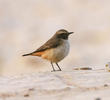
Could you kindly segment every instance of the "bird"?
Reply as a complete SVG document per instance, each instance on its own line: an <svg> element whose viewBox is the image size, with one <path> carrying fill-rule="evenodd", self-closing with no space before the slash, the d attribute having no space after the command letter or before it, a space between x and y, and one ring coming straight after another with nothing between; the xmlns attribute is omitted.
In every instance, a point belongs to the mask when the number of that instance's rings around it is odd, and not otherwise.
<svg viewBox="0 0 110 100"><path fill-rule="evenodd" d="M75 33L73 32L68 32L68 31L64 29L59 29L61 30L56 31L56 33L45 43L36 50L33 52L22 55L23 56L38 56L49 61L50 61L52 68L53 69L52 72L58 71L62 71L62 70L58 64L58 62L60 62L62 60L68 55L70 47L69 43L68 38L70 34ZM58 68L58 70L55 69L53 65L55 63Z"/></svg>

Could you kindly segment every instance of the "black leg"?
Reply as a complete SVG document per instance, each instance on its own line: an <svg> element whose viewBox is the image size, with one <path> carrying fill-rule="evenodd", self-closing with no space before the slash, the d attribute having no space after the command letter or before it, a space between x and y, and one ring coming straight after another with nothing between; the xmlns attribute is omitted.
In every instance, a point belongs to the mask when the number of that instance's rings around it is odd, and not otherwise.
<svg viewBox="0 0 110 100"><path fill-rule="evenodd" d="M52 72L56 71L55 70L52 62L51 63L53 70Z"/></svg>
<svg viewBox="0 0 110 100"><path fill-rule="evenodd" d="M59 71L62 71L58 64L58 63L56 63L57 67L58 65Z"/></svg>

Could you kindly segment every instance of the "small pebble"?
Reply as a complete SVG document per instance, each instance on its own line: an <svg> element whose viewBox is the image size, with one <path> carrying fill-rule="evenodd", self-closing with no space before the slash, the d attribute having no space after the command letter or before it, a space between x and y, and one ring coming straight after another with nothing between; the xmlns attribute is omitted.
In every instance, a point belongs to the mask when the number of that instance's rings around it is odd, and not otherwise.
<svg viewBox="0 0 110 100"><path fill-rule="evenodd" d="M101 100L101 98L97 98L94 100Z"/></svg>
<svg viewBox="0 0 110 100"><path fill-rule="evenodd" d="M29 91L34 91L34 88L30 88Z"/></svg>
<svg viewBox="0 0 110 100"><path fill-rule="evenodd" d="M108 62L105 66L107 71L110 72L110 62Z"/></svg>
<svg viewBox="0 0 110 100"><path fill-rule="evenodd" d="M108 87L108 84L104 84L104 87Z"/></svg>
<svg viewBox="0 0 110 100"><path fill-rule="evenodd" d="M92 68L88 67L85 67L81 68L74 68L74 70L92 70Z"/></svg>
<svg viewBox="0 0 110 100"><path fill-rule="evenodd" d="M24 97L29 97L29 94L25 94Z"/></svg>

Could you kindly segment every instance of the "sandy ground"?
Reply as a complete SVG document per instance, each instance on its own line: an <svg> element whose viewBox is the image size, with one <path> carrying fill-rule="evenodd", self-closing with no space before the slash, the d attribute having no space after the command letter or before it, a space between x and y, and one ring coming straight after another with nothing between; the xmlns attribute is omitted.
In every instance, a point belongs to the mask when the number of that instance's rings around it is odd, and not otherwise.
<svg viewBox="0 0 110 100"><path fill-rule="evenodd" d="M13 76L1 76L0 79L0 100L110 100L110 73L103 69L95 69L91 70L74 70L70 71L54 72L44 72L28 74L25 74Z"/></svg>

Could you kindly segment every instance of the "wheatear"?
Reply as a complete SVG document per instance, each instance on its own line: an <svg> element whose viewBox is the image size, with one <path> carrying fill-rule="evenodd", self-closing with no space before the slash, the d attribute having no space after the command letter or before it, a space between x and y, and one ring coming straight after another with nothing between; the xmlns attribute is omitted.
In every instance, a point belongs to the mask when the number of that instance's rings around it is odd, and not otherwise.
<svg viewBox="0 0 110 100"><path fill-rule="evenodd" d="M70 48L68 40L68 36L74 32L69 32L66 30L62 29L60 30L59 30L55 33L53 37L51 38L43 45L35 51L31 53L22 55L25 56L37 56L41 57L50 61L53 69L53 71L61 71L61 69L58 64L58 62L65 58L68 54L69 52L69 48ZM57 66L58 66L59 70L55 70L55 69L53 65L54 62Z"/></svg>

